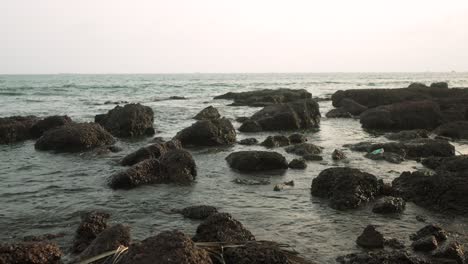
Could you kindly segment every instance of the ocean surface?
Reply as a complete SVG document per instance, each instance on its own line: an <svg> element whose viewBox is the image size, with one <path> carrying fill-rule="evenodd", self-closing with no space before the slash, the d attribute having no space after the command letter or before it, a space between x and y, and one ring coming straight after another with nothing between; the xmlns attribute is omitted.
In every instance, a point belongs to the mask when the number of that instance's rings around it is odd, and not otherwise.
<svg viewBox="0 0 468 264"><path fill-rule="evenodd" d="M345 149L342 145L366 140L385 141L383 137L363 131L357 119L326 119L324 114L332 108L330 101L319 101L322 118L319 131L304 131L310 142L324 147L324 162L309 162L306 171L289 170L282 175L254 174L241 174L228 168L224 158L233 151L264 148L260 146L235 146L224 148L207 148L191 150L198 167L198 178L193 186L159 185L146 186L129 190L112 190L105 185L108 177L114 173L126 169L117 163L123 156L149 143L151 138L136 140L119 140L117 145L123 148L122 152L102 155L94 152L63 154L34 150L34 140L10 145L0 145L0 241L14 241L28 235L64 232L65 236L56 241L65 248L70 245L82 212L97 209L112 213L112 223L123 223L131 225L133 238L139 240L166 230L178 229L193 235L200 221L184 219L181 215L171 213L171 209L202 204L217 206L221 211L230 213L239 220L260 240L273 240L291 245L304 256L319 263L334 263L336 256L357 251L355 240L367 224L376 224L385 236L403 239L409 244L408 236L424 225L415 219L416 215L426 215L430 222L436 222L466 238L468 219L435 214L408 202L406 212L398 216L385 216L371 213L372 204L356 210L340 211L329 208L327 201L310 196L311 181L324 169L335 166L347 166L359 168L389 182L404 171L412 171L423 167L414 161L406 161L398 165L366 159L363 154ZM0 116L25 115L68 115L75 121L93 121L96 114L104 113L116 106L104 102L111 101L126 101L150 106L154 111L156 136L170 139L180 130L194 123L192 117L203 108L213 104L222 115L232 119L236 128L241 125L233 120L239 116L248 116L261 108L227 106L232 102L225 100L213 100L214 96L229 92L282 88L305 89L312 93L313 97L324 98L341 89L379 88L402 88L413 82L431 83L437 81L448 81L451 87L468 87L468 73L325 73L321 74L188 74L166 75L0 75ZM241 185L231 182L236 178L268 178L272 184L261 186ZM334 149L343 149L348 156L346 161L334 162L330 156ZM294 179L295 185L280 192L273 192L274 184ZM238 133L238 139L254 136L260 141L275 132L250 134ZM453 143L459 153L468 154L467 142ZM295 157L279 148L275 149L290 160ZM187 100L166 100L172 96L184 96Z"/></svg>

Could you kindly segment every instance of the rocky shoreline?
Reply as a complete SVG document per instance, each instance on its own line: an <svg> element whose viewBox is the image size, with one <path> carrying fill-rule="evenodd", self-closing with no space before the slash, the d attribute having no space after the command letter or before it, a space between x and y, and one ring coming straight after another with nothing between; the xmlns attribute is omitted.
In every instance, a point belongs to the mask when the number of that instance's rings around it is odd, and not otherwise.
<svg viewBox="0 0 468 264"><path fill-rule="evenodd" d="M401 89L351 90L335 92L331 99L336 108L326 114L327 118L359 118L363 128L381 131L392 142L354 142L342 148L360 152L368 159L397 163L414 160L427 167L426 171L404 172L391 183L384 183L379 177L356 168L334 167L323 170L320 174L311 176L311 195L322 198L335 210L346 211L361 207L372 201L377 201L372 211L377 214L402 214L408 201L426 209L441 213L464 216L468 215L468 176L468 157L456 154L455 148L450 142L467 139L465 131L468 126L468 89L451 88L445 83L435 83L429 86L417 83ZM121 255L118 263L150 263L157 258L162 263L312 263L282 248L278 243L271 241L256 241L254 235L228 213L218 213L215 207L201 206L178 210L184 217L203 219L192 238L179 231L165 231L141 241L132 242L130 227L122 224L108 226L109 214L102 212L89 212L83 216L70 249L61 249L52 242L54 235L44 235L25 241L0 245L0 263L61 263L62 256L71 254L74 262L82 261L119 248L128 248ZM241 118L240 133L275 132L288 131L289 136L273 134L260 144L265 151L235 151L226 156L226 162L232 169L244 174L267 171L274 174L290 169L303 169L322 159L323 148L310 142L299 132L319 128L321 116L318 104L306 90L279 89L227 94L219 96L214 99L233 99L235 106L264 107L250 117ZM155 133L152 108L138 104L128 104L122 107L117 106L106 114L95 115L95 123L75 123L67 116L54 116L43 118L33 116L0 118L0 144L9 144L36 138L35 148L40 151L65 152L90 152L120 151L114 145L118 138L140 140ZM109 176L108 184L111 189L128 189L150 184L170 183L184 185L193 184L197 176L197 164L190 152L192 148L224 147L236 144L257 145L259 141L254 138L237 142L238 133L230 120L220 115L216 108L209 106L194 117L195 123L179 132L170 140L158 140L125 156L120 163L129 167ZM357 245L364 249L373 248L371 252L366 251L337 258L338 263L466 263L462 243L447 235L445 239L438 239L438 234L444 231L439 227L424 227L409 249L399 241L385 238L371 225L357 240ZM331 156L337 162L347 159L345 152L336 148ZM274 149L280 148L298 157L289 161ZM275 192L294 185L294 182L274 185ZM236 245L227 249L219 260L219 245ZM105 263L100 260L91 263Z"/></svg>

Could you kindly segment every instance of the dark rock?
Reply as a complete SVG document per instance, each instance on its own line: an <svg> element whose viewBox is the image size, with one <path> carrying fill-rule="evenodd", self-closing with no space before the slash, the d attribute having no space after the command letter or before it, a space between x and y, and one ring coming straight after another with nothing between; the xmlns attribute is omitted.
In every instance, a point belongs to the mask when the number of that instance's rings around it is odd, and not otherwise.
<svg viewBox="0 0 468 264"><path fill-rule="evenodd" d="M447 89L448 89L448 83L444 82L435 82L437 83L433 83L429 86L432 88Z"/></svg>
<svg viewBox="0 0 468 264"><path fill-rule="evenodd" d="M319 155L315 154L307 154L301 157L304 158L302 159L309 161L322 161L323 159L323 157Z"/></svg>
<svg viewBox="0 0 468 264"><path fill-rule="evenodd" d="M422 251L426 252L431 251L437 248L438 246L438 242L434 236L428 236L421 238L413 242L411 246L416 251Z"/></svg>
<svg viewBox="0 0 468 264"><path fill-rule="evenodd" d="M427 221L427 217L422 215L418 215L415 217L417 221L422 222L426 222Z"/></svg>
<svg viewBox="0 0 468 264"><path fill-rule="evenodd" d="M245 228L241 223L233 218L230 214L226 213L218 213L210 216L202 223L198 227L195 235L193 238L194 241L199 242L218 242L237 243L241 243L255 240L255 238L250 231Z"/></svg>
<svg viewBox="0 0 468 264"><path fill-rule="evenodd" d="M181 96L171 96L167 99L172 100L185 100L188 98Z"/></svg>
<svg viewBox="0 0 468 264"><path fill-rule="evenodd" d="M341 210L356 208L380 195L381 188L381 184L374 175L360 171L361 170L345 167L339 167L335 168L328 168L323 171L312 181L311 194L314 196L330 199L330 207Z"/></svg>
<svg viewBox="0 0 468 264"><path fill-rule="evenodd" d="M277 184L275 185L273 190L276 191L282 191L284 189L284 185L280 184Z"/></svg>
<svg viewBox="0 0 468 264"><path fill-rule="evenodd" d="M307 165L304 159L293 159L288 165L289 168L294 169L299 169L303 170L307 168Z"/></svg>
<svg viewBox="0 0 468 264"><path fill-rule="evenodd" d="M229 247L225 249L224 255L224 259L226 264L291 264L297 263L289 259L290 254L286 254L280 247L277 243L271 242L266 241L258 242L251 241L246 243L241 247ZM305 264L306 262L300 262Z"/></svg>
<svg viewBox="0 0 468 264"><path fill-rule="evenodd" d="M459 264L461 264L465 263L465 256L463 248L458 242L454 241L453 241L441 246L437 251L433 252L433 256L437 258L443 258L447 259L454 260Z"/></svg>
<svg viewBox="0 0 468 264"><path fill-rule="evenodd" d="M367 107L360 104L353 100L348 98L344 98L340 103L343 110L351 114L352 115L357 116L359 115L368 109Z"/></svg>
<svg viewBox="0 0 468 264"><path fill-rule="evenodd" d="M370 248L368 249L377 248L383 248L384 246L384 238L382 234L381 233L377 231L373 225L368 225L364 230L362 234L357 238L356 243L360 246L364 248Z"/></svg>
<svg viewBox="0 0 468 264"><path fill-rule="evenodd" d="M258 140L255 138L245 138L247 139L243 139L238 142L239 144L244 145L254 145L258 144Z"/></svg>
<svg viewBox="0 0 468 264"><path fill-rule="evenodd" d="M370 109L364 112L360 116L360 121L363 127L369 129L433 129L442 123L442 115L438 104L432 101L408 101L406 102L398 103L390 105L382 106Z"/></svg>
<svg viewBox="0 0 468 264"><path fill-rule="evenodd" d="M31 134L34 138L38 138L43 135L44 132L54 128L59 127L66 124L72 123L72 122L71 118L65 115L66 116L51 116L47 117L42 120L39 121L31 127Z"/></svg>
<svg viewBox="0 0 468 264"><path fill-rule="evenodd" d="M310 143L300 143L302 144L298 144L285 148L286 152L294 154L301 156L312 155L316 155L321 153L322 151L322 149L320 147Z"/></svg>
<svg viewBox="0 0 468 264"><path fill-rule="evenodd" d="M180 141L184 147L191 146L217 146L230 145L236 143L236 132L234 128L229 120L225 118L219 119L204 120L198 121L189 127L184 129L177 133L177 135L173 138Z"/></svg>
<svg viewBox="0 0 468 264"><path fill-rule="evenodd" d="M335 92L332 96L332 100L333 106L337 107L341 107L341 101L345 98L351 99L359 104L367 107L372 108L384 105L388 105L405 101L411 101L429 99L432 97L427 94L420 93L420 92L408 89L351 89L353 90L339 91Z"/></svg>
<svg viewBox="0 0 468 264"><path fill-rule="evenodd" d="M270 105L257 112L247 121L243 123L239 129L240 131L245 132L274 131L285 130L310 129L318 127L320 122L320 113L318 104L311 99L305 99L287 103Z"/></svg>
<svg viewBox="0 0 468 264"><path fill-rule="evenodd" d="M399 164L405 160L401 155L391 152L387 152L379 153L375 154L371 152L366 154L365 157L374 160L385 160L391 163L398 164Z"/></svg>
<svg viewBox="0 0 468 264"><path fill-rule="evenodd" d="M114 104L118 105L119 104L127 104L130 102L126 101L106 101L105 100L104 105Z"/></svg>
<svg viewBox="0 0 468 264"><path fill-rule="evenodd" d="M216 97L213 99L225 99L234 100L234 103L232 105L240 106L244 105L249 106L265 106L273 104L285 103L294 101L302 99L308 99L312 97L310 93L303 89L278 89L274 90L268 89L261 90L235 93L231 92Z"/></svg>
<svg viewBox="0 0 468 264"><path fill-rule="evenodd" d="M336 149L335 149L332 154L332 159L336 161L340 160L345 159L347 158L344 152L340 150Z"/></svg>
<svg viewBox="0 0 468 264"><path fill-rule="evenodd" d="M336 259L338 263L343 264L432 264L419 257L412 256L408 253L404 251L372 251L370 252L349 254L345 256L341 256Z"/></svg>
<svg viewBox="0 0 468 264"><path fill-rule="evenodd" d="M117 106L106 114L96 115L95 118L95 122L101 125L112 134L117 137L127 138L129 137L150 136L155 133L153 126L154 118L154 112L150 107L139 104L128 104L122 107Z"/></svg>
<svg viewBox="0 0 468 264"><path fill-rule="evenodd" d="M35 148L39 150L52 150L60 152L72 152L89 150L95 148L114 144L115 140L111 135L98 124L92 123L71 123L47 131L39 138L35 144Z"/></svg>
<svg viewBox="0 0 468 264"><path fill-rule="evenodd" d="M435 129L434 132L435 133L440 136L447 137L454 139L468 139L468 121L455 121L457 122L452 122L444 124L443 124Z"/></svg>
<svg viewBox="0 0 468 264"><path fill-rule="evenodd" d="M375 204L372 210L374 213L385 214L391 214L400 213L404 211L406 204L406 203L402 198L394 197L384 197Z"/></svg>
<svg viewBox="0 0 468 264"><path fill-rule="evenodd" d="M405 246L404 242L399 240L395 238L388 238L390 239L385 239L384 244L384 246L394 249L404 249L405 247Z"/></svg>
<svg viewBox="0 0 468 264"><path fill-rule="evenodd" d="M207 218L211 215L217 213L218 213L218 211L216 207L204 205L200 205L198 206L190 206L182 209L180 212L185 218L196 219L202 219L202 220Z"/></svg>
<svg viewBox="0 0 468 264"><path fill-rule="evenodd" d="M250 119L247 117L237 117L235 120L240 123L244 123L246 121Z"/></svg>
<svg viewBox="0 0 468 264"><path fill-rule="evenodd" d="M108 227L108 221L110 217L110 214L104 212L96 211L92 211L81 215L81 222L76 232L72 248L71 249L72 253L76 254L80 253L88 247L91 243L97 236L99 234Z"/></svg>
<svg viewBox="0 0 468 264"><path fill-rule="evenodd" d="M293 180L289 181L282 183L286 186L294 186L295 185Z"/></svg>
<svg viewBox="0 0 468 264"><path fill-rule="evenodd" d="M56 234L50 234L36 235L32 235L23 237L23 241L28 242L35 242L51 240L64 237L67 234L63 233L60 233Z"/></svg>
<svg viewBox="0 0 468 264"><path fill-rule="evenodd" d="M298 144L303 143L309 140L302 134L296 133L295 133L293 134L292 134L288 137L291 144Z"/></svg>
<svg viewBox="0 0 468 264"><path fill-rule="evenodd" d="M326 113L325 116L328 118L352 118L353 116L348 112L342 108L335 108Z"/></svg>
<svg viewBox="0 0 468 264"><path fill-rule="evenodd" d="M123 246L128 247L131 242L130 227L121 224L117 224L102 231L92 242L77 258L77 260L82 261L86 260L99 255L106 252L117 249L118 247Z"/></svg>
<svg viewBox="0 0 468 264"><path fill-rule="evenodd" d="M128 189L142 185L151 184L169 183L186 184L193 182L196 176L196 165L191 154L185 150L181 149L174 149L176 150L171 150L162 155L160 159L148 159L138 163L126 170L113 175L109 181L109 186L114 189Z"/></svg>
<svg viewBox="0 0 468 264"><path fill-rule="evenodd" d="M41 241L39 242L26 242L7 244L0 244L0 263L5 264L58 264L62 263L61 258L63 254L59 247L54 243L46 241Z"/></svg>
<svg viewBox="0 0 468 264"><path fill-rule="evenodd" d="M440 171L459 172L467 172L468 170L468 155L457 155L459 156L447 157L430 157L423 160L422 159L422 164L428 168Z"/></svg>
<svg viewBox="0 0 468 264"><path fill-rule="evenodd" d="M258 180L246 179L235 178L237 179L233 180L234 183L246 185L267 185L271 183L269 182L271 181L262 179Z"/></svg>
<svg viewBox="0 0 468 264"><path fill-rule="evenodd" d="M446 240L447 240L448 236L445 230L444 230L439 226L431 224L424 227L419 230L414 234L410 235L410 239L414 241L419 240L425 238L429 236L434 236L438 242L442 242Z"/></svg>
<svg viewBox="0 0 468 264"><path fill-rule="evenodd" d="M426 130L422 129L418 129L416 130L407 130L393 133L385 134L385 137L391 140L395 140L404 141L408 140L424 138L428 138L430 133Z"/></svg>
<svg viewBox="0 0 468 264"><path fill-rule="evenodd" d="M137 244L133 244L129 247L128 252L124 255L119 263L124 264L195 264L213 264L206 250L198 248L191 239L180 231L164 231L155 236L149 237Z"/></svg>
<svg viewBox="0 0 468 264"><path fill-rule="evenodd" d="M261 145L266 147L269 148L281 147L290 145L290 141L288 137L281 135L276 135L274 136L268 136L261 144Z"/></svg>
<svg viewBox="0 0 468 264"><path fill-rule="evenodd" d="M441 212L450 212L456 214L466 214L468 211L468 197L466 194L468 191L468 179L464 173L438 172L436 174L429 176L421 172L403 172L399 177L394 180L392 184L397 193L399 193L405 200L413 202L419 206Z"/></svg>
<svg viewBox="0 0 468 264"><path fill-rule="evenodd" d="M231 168L236 169L240 171L252 171L279 170L283 170L288 168L288 164L284 156L276 152L262 151L240 151L229 154L226 159L228 163Z"/></svg>
<svg viewBox="0 0 468 264"><path fill-rule="evenodd" d="M162 155L166 153L170 150L180 149L182 148L181 143L177 140L172 140L165 142L161 143L157 143L141 148L134 152L124 157L121 162L121 165L126 166L130 166L147 159L159 159Z"/></svg>
<svg viewBox="0 0 468 264"><path fill-rule="evenodd" d="M31 139L34 137L31 133L31 129L39 120L39 118L32 116L14 116L8 117L0 118L0 144L9 144L25 140Z"/></svg>
<svg viewBox="0 0 468 264"><path fill-rule="evenodd" d="M414 83L411 83L408 87L408 89L415 89L417 90L422 89L426 89L429 87L425 84L423 83L419 83L418 82Z"/></svg>
<svg viewBox="0 0 468 264"><path fill-rule="evenodd" d="M219 119L221 116L218 111L217 109L212 106L208 106L199 112L193 119L202 120Z"/></svg>

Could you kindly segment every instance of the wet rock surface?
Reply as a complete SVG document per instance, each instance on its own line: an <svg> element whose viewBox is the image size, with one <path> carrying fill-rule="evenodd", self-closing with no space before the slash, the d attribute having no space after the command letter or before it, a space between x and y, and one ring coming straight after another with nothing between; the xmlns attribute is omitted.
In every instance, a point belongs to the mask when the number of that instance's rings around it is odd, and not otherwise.
<svg viewBox="0 0 468 264"><path fill-rule="evenodd" d="M181 143L177 140L172 140L170 141L157 143L141 148L136 151L129 154L122 159L121 165L126 166L130 166L147 159L159 159L162 155L166 153L170 150L178 149L182 149Z"/></svg>
<svg viewBox="0 0 468 264"><path fill-rule="evenodd" d="M457 155L459 156L447 157L429 157L423 160L422 159L422 164L428 168L440 171L459 172L464 172L468 171L468 155Z"/></svg>
<svg viewBox="0 0 468 264"><path fill-rule="evenodd" d="M83 213L81 216L81 222L79 226L76 231L74 240L71 252L75 254L80 253L88 247L91 243L97 236L99 234L108 227L108 221L110 217L110 214L104 212L98 211L90 211L92 212Z"/></svg>
<svg viewBox="0 0 468 264"><path fill-rule="evenodd" d="M332 159L336 161L342 160L347 158L346 154L342 151L337 149L335 149L332 154Z"/></svg>
<svg viewBox="0 0 468 264"><path fill-rule="evenodd" d="M241 171L252 172L256 171L279 170L283 170L288 168L288 164L284 156L279 153L275 152L267 151L238 151L230 154L225 158L231 168Z"/></svg>
<svg viewBox="0 0 468 264"><path fill-rule="evenodd" d="M222 117L216 108L212 106L208 106L199 112L194 118L194 119L199 120L203 120L218 119Z"/></svg>
<svg viewBox="0 0 468 264"><path fill-rule="evenodd" d="M335 108L326 113L325 116L328 118L351 118L353 117L350 113L345 110L341 108Z"/></svg>
<svg viewBox="0 0 468 264"><path fill-rule="evenodd" d="M238 92L240 93L230 92L216 97L213 99L223 99L234 100L234 103L231 105L242 106L265 106L273 104L285 103L294 101L302 99L308 99L312 97L310 93L303 89L278 89L274 90L270 89L265 89L263 90L252 91L246 92Z"/></svg>
<svg viewBox="0 0 468 264"><path fill-rule="evenodd" d="M303 170L307 168L307 165L304 159L293 159L288 165L289 168L294 169Z"/></svg>
<svg viewBox="0 0 468 264"><path fill-rule="evenodd" d="M281 147L290 145L290 141L288 137L281 135L277 135L273 136L269 136L260 144L263 146L269 148Z"/></svg>
<svg viewBox="0 0 468 264"><path fill-rule="evenodd" d="M268 106L257 112L247 121L243 123L239 129L239 131L244 132L277 131L286 130L310 129L319 127L320 121L320 113L318 103L310 99L304 99L282 104L276 104Z"/></svg>
<svg viewBox="0 0 468 264"><path fill-rule="evenodd" d="M204 120L198 121L191 126L180 131L174 138L175 139L179 140L184 147L203 146L209 147L212 146L217 146L230 145L236 143L236 132L232 124L228 119L224 118L216 119Z"/></svg>
<svg viewBox="0 0 468 264"><path fill-rule="evenodd" d="M304 156L302 157L309 155L316 155L322 153L322 149L320 147L310 143L300 143L302 144L298 144L291 146L288 147L284 150L288 153L295 154L295 155Z"/></svg>
<svg viewBox="0 0 468 264"><path fill-rule="evenodd" d="M406 206L406 202L401 198L388 196L390 197L384 197L378 201L377 202L374 206L372 210L374 213L383 214L392 214L399 213L403 212Z"/></svg>
<svg viewBox="0 0 468 264"><path fill-rule="evenodd" d="M292 133L294 134L289 135L289 137L288 137L291 144L297 144L304 143L309 140L307 138L305 135L297 133Z"/></svg>
<svg viewBox="0 0 468 264"><path fill-rule="evenodd" d="M258 140L255 138L245 138L247 139L243 139L238 142L238 144L245 145L254 145L258 144Z"/></svg>
<svg viewBox="0 0 468 264"><path fill-rule="evenodd" d="M115 140L111 135L98 124L92 123L71 123L48 131L43 134L37 141L35 144L35 148L39 150L53 150L59 152L73 152L84 151L103 146L115 144Z"/></svg>
<svg viewBox="0 0 468 264"><path fill-rule="evenodd" d="M38 242L22 242L18 243L6 244L0 243L0 263L5 264L58 264L62 263L61 258L63 254L59 247L54 243L46 241L42 241Z"/></svg>
<svg viewBox="0 0 468 264"><path fill-rule="evenodd" d="M426 252L431 251L437 248L438 247L438 243L437 239L433 236L427 236L422 238L421 238L413 242L411 246L416 251L422 251Z"/></svg>
<svg viewBox="0 0 468 264"><path fill-rule="evenodd" d="M127 252L119 263L126 264L151 264L155 263L168 264L176 263L185 264L213 264L208 254L205 250L197 248L191 239L180 231L164 231L155 236L150 237L140 242L141 243L132 244Z"/></svg>
<svg viewBox="0 0 468 264"><path fill-rule="evenodd" d="M419 230L414 234L410 235L410 239L414 241L416 241L424 238L430 236L434 236L438 242L442 242L448 239L448 235L446 231L439 226L438 225L430 224L431 225L427 225Z"/></svg>
<svg viewBox="0 0 468 264"><path fill-rule="evenodd" d="M191 206L178 210L185 218L194 219L205 219L214 214L218 212L217 208L213 206L203 205L199 205L197 206Z"/></svg>
<svg viewBox="0 0 468 264"><path fill-rule="evenodd" d="M330 199L330 206L335 209L342 210L356 208L380 195L381 189L381 184L374 175L360 171L361 170L350 168L330 168L323 171L312 181L311 192L313 196Z"/></svg>
<svg viewBox="0 0 468 264"><path fill-rule="evenodd" d="M444 124L443 124L435 129L434 133L435 133L440 136L446 137L454 139L468 139L468 121L455 121L457 122L452 122Z"/></svg>
<svg viewBox="0 0 468 264"><path fill-rule="evenodd" d="M195 235L192 239L197 242L219 242L240 243L255 240L255 238L250 231L245 228L240 222L233 218L230 214L226 213L218 213L210 216L202 223L198 227Z"/></svg>
<svg viewBox="0 0 468 264"><path fill-rule="evenodd" d="M10 117L6 117L0 118L0 144L9 144L33 138L31 131L31 128L40 120L35 116L14 116Z"/></svg>
<svg viewBox="0 0 468 264"><path fill-rule="evenodd" d="M430 133L426 130L422 129L418 129L416 130L406 130L398 132L391 133L385 134L385 137L391 140L397 140L401 141L417 139L424 138L428 138Z"/></svg>
<svg viewBox="0 0 468 264"><path fill-rule="evenodd" d="M50 116L43 119L39 121L31 127L31 134L34 138L38 138L44 134L47 131L54 128L71 123L72 123L72 119L69 117L65 115L66 116Z"/></svg>
<svg viewBox="0 0 468 264"><path fill-rule="evenodd" d="M382 234L375 229L375 226L371 225L368 225L364 230L362 234L357 238L356 243L360 246L364 248L370 248L368 249L377 248L383 248L384 246L384 238Z"/></svg>
<svg viewBox="0 0 468 264"><path fill-rule="evenodd" d="M117 106L106 114L96 115L95 118L95 122L100 124L114 136L123 138L145 136L152 136L155 132L153 127L154 117L154 112L150 107L139 104L128 104L124 106Z"/></svg>

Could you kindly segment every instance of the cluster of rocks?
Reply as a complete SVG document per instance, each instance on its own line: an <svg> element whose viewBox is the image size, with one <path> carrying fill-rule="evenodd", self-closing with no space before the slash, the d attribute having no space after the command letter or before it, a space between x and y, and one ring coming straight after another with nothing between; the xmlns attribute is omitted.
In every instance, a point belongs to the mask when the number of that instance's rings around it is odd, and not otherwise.
<svg viewBox="0 0 468 264"><path fill-rule="evenodd" d="M239 106L246 106L263 107L268 105L286 103L298 100L304 99L308 99L312 98L312 94L303 89L278 89L274 90L270 89L266 89L262 90L245 92L231 92L221 95L214 97L214 99L221 99L234 100L234 103L230 105Z"/></svg>

